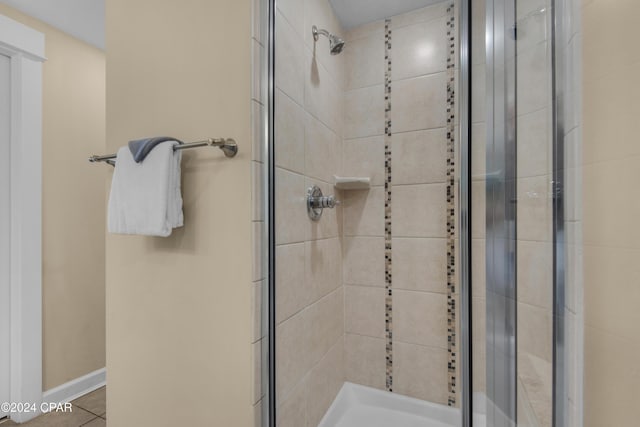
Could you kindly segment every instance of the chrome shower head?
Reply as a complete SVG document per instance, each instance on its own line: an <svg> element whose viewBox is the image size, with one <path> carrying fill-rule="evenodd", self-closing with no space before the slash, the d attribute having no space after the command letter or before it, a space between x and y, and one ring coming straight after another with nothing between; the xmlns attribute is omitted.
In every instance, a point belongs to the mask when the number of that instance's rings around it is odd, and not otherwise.
<svg viewBox="0 0 640 427"><path fill-rule="evenodd" d="M312 28L313 38L314 36L314 41L318 41L319 35L323 35L327 37L330 42L330 51L331 55L336 55L342 52L342 51L346 42L341 38L330 33L326 30L322 29L318 29L315 25Z"/></svg>
<svg viewBox="0 0 640 427"><path fill-rule="evenodd" d="M343 49L345 45L345 41L339 37L332 35L330 37L330 52L332 55L336 55L342 52Z"/></svg>

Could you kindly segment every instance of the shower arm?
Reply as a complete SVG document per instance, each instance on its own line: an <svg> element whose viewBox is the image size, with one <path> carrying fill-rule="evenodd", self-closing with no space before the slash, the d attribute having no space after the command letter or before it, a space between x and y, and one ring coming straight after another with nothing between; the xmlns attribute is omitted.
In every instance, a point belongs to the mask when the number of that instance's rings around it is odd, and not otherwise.
<svg viewBox="0 0 640 427"><path fill-rule="evenodd" d="M319 37L319 35L323 35L328 38L330 38L330 34L327 30L323 29L318 29L317 26L313 25L312 30L314 41L318 41Z"/></svg>

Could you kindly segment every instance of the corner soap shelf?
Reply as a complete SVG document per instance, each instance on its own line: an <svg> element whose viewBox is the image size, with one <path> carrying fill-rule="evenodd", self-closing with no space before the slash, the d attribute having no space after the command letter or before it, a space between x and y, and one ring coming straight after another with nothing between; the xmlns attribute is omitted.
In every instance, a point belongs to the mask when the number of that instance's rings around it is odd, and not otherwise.
<svg viewBox="0 0 640 427"><path fill-rule="evenodd" d="M334 187L338 189L345 190L365 190L370 188L370 177L348 177L334 176L335 182Z"/></svg>

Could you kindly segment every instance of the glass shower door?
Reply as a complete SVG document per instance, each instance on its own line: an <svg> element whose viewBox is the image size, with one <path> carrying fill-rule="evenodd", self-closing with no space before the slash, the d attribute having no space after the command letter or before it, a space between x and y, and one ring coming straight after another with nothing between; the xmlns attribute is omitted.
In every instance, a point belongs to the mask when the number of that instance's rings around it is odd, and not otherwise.
<svg viewBox="0 0 640 427"><path fill-rule="evenodd" d="M474 37L472 41L473 63L472 159L473 223L472 255L474 412L492 426L553 426L554 360L554 266L554 199L557 194L554 184L553 94L552 27L550 0L523 1L509 0L486 0L486 4L472 1Z"/></svg>

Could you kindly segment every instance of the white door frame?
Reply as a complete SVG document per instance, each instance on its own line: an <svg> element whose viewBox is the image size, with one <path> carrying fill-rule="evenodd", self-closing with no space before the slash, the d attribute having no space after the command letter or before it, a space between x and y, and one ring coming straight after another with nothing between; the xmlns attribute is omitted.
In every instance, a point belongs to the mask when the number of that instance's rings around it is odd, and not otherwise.
<svg viewBox="0 0 640 427"><path fill-rule="evenodd" d="M10 283L11 301L10 330L10 360L11 402L34 403L39 410L42 399L42 256L41 250L42 219L42 64L45 59L44 54L45 39L43 34L0 14L0 52L11 58L11 171L10 175L11 235ZM23 422L35 417L39 413L15 413L10 415L15 422Z"/></svg>

